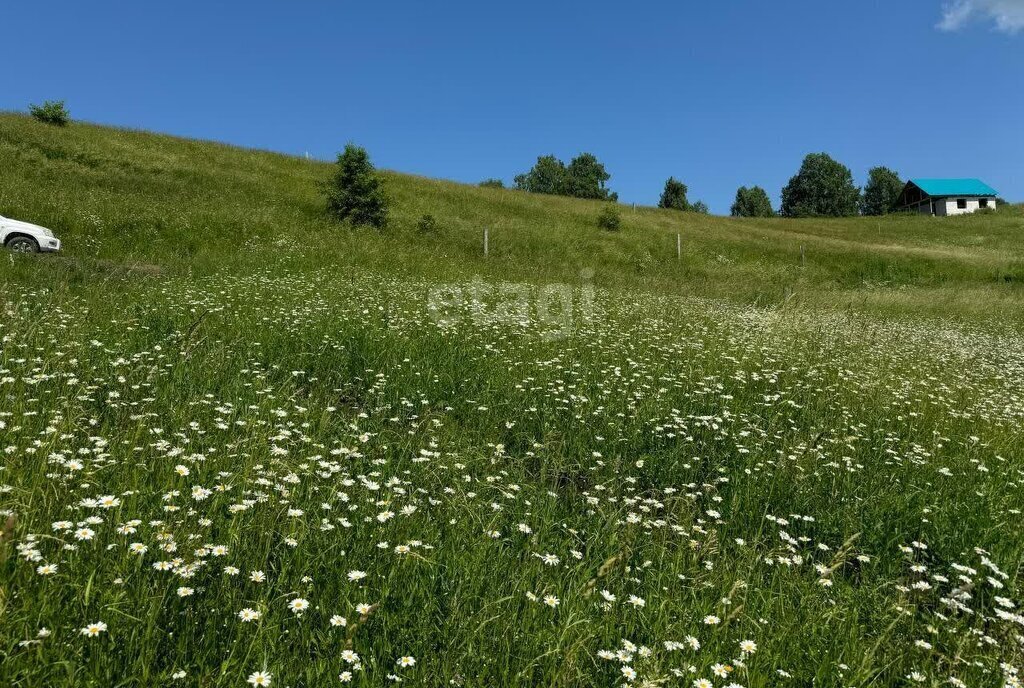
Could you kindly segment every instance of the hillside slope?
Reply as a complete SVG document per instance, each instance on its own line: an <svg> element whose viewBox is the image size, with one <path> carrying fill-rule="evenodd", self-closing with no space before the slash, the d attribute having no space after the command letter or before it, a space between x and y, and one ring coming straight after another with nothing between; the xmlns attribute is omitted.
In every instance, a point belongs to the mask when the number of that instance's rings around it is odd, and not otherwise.
<svg viewBox="0 0 1024 688"><path fill-rule="evenodd" d="M1023 617L1024 335L1021 331L1020 216L1006 215L947 220L740 221L649 209L624 209L625 231L609 235L593 225L600 205L389 174L395 223L385 232L336 226L324 218L316 187L328 166L269 153L84 125L61 130L0 116L0 212L51 225L66 242L63 256L8 255L0 264L0 687L389 686L581 687L1019 686ZM423 237L412 226L424 211L436 215L444 229ZM478 242L484 225L492 230L492 254L484 259ZM675 258L676 232L685 239L682 261Z"/></svg>
<svg viewBox="0 0 1024 688"><path fill-rule="evenodd" d="M228 269L234 264L294 261L309 267L341 264L441 279L478 274L523 280L577 280L580 269L592 269L596 285L711 296L767 304L798 301L876 307L971 314L1016 313L1024 278L1024 217L1019 212L960 218L891 217L830 220L734 219L623 205L624 229L618 233L601 232L594 223L601 203L489 189L389 172L387 190L393 201L391 228L383 232L339 226L326 219L317 183L328 175L328 164L294 157L160 135L77 123L61 130L20 115L3 113L0 117L0 213L56 228L65 243L66 269L88 269L89 260L152 264L170 272ZM425 237L414 226L423 213L435 215L441 230ZM490 257L482 257L481 232L490 228ZM682 258L676 257L676 233L682 236ZM807 262L801 267L801 246Z"/></svg>

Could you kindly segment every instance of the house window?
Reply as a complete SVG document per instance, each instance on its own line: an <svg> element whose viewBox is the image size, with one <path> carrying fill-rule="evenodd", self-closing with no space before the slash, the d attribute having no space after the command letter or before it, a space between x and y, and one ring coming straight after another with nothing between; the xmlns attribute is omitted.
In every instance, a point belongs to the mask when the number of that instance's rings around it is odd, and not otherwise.
<svg viewBox="0 0 1024 688"><path fill-rule="evenodd" d="M966 209L967 207L967 200L965 199L957 199L956 204L957 202L957 208L960 209Z"/></svg>
<svg viewBox="0 0 1024 688"><path fill-rule="evenodd" d="M980 208L987 208L989 205L989 199L985 198L980 198L979 203Z"/></svg>

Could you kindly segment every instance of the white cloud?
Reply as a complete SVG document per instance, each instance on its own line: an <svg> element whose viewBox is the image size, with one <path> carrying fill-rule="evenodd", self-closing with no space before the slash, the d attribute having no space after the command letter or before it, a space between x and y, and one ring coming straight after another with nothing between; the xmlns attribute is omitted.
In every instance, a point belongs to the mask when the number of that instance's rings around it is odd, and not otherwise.
<svg viewBox="0 0 1024 688"><path fill-rule="evenodd" d="M1006 33L1016 33L1024 28L1024 0L955 0L944 5L942 19L937 25L938 29L945 31L954 31L958 30L973 20L979 20L988 19L994 22L996 29Z"/></svg>

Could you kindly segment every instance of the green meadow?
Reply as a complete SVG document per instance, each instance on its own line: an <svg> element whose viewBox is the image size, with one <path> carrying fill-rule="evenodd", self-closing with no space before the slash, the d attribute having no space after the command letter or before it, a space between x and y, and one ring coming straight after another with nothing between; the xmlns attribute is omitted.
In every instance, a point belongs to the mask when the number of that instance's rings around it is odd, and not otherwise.
<svg viewBox="0 0 1024 688"><path fill-rule="evenodd" d="M0 116L0 214L48 226L64 241L61 255L0 255L0 686L149 686L624 686L1018 686L1024 648L1024 597L1016 591L1024 554L1024 212L1018 207L958 218L736 219L621 205L622 230L608 233L595 224L604 204L385 173L392 218L387 230L347 227L328 219L319 185L331 171L323 161L80 123L57 129L14 113ZM416 229L424 213L438 220L434 233Z"/></svg>

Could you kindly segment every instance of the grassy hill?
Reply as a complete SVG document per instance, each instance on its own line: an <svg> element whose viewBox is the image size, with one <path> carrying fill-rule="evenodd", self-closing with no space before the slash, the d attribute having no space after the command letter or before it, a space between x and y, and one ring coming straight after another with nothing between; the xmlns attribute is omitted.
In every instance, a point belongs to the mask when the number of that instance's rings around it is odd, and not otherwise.
<svg viewBox="0 0 1024 688"><path fill-rule="evenodd" d="M152 264L171 272L208 271L275 260L306 266L351 265L440 278L478 274L522 280L575 280L581 268L592 269L596 285L718 297L747 303L778 304L785 299L845 306L1015 317L1024 277L1024 215L1020 211L959 218L901 217L797 220L720 218L649 208L623 208L625 227L619 234L600 231L595 222L601 203L488 189L393 173L387 174L393 221L389 231L354 230L329 222L316 184L329 174L326 163L153 134L79 124L58 130L17 114L0 115L0 213L57 228L74 269L86 269L87 259ZM441 224L438 234L423 236L414 227L423 213L433 214ZM482 259L482 228L489 227L491 256ZM682 235L682 260L676 257L676 233ZM801 246L807 262L801 267Z"/></svg>
<svg viewBox="0 0 1024 688"><path fill-rule="evenodd" d="M1024 667L1021 515L1024 511L1024 351L1020 212L945 219L739 220L623 207L625 229L612 235L594 226L600 204L387 174L395 221L389 231L355 230L327 222L316 187L327 165L270 153L80 124L58 130L12 114L0 116L0 213L52 226L66 243L62 256L2 256L0 280L0 685L69 687L390 685L535 687L1015 686ZM415 222L428 211L443 227L435 236L416 233ZM491 256L481 256L482 227L491 229Z"/></svg>

